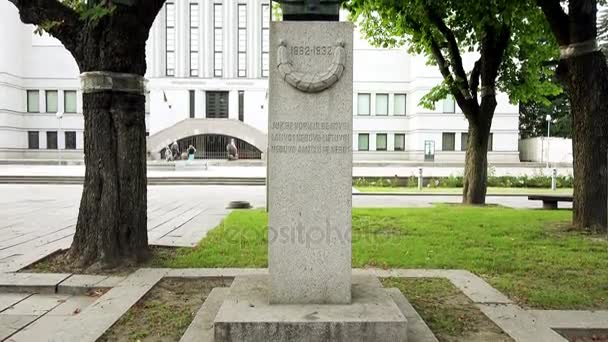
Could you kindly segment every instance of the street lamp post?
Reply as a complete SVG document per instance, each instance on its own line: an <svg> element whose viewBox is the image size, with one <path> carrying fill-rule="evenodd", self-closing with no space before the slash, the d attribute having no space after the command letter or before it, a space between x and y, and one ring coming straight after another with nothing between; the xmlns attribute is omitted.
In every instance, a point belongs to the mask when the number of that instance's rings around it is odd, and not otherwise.
<svg viewBox="0 0 608 342"><path fill-rule="evenodd" d="M547 154L547 161L546 159L547 165L547 169L549 169L550 165L550 153L549 155L550 149L550 127L552 118L550 114L547 114L545 120L546 118L548 130L547 133L547 150L546 148Z"/></svg>
<svg viewBox="0 0 608 342"><path fill-rule="evenodd" d="M62 163L62 155L60 143L59 144L61 134L62 124L63 111L58 111L56 114L56 116L58 120L58 124L57 141L57 146L59 157L59 165L63 164ZM64 147L65 145L65 139L64 141Z"/></svg>

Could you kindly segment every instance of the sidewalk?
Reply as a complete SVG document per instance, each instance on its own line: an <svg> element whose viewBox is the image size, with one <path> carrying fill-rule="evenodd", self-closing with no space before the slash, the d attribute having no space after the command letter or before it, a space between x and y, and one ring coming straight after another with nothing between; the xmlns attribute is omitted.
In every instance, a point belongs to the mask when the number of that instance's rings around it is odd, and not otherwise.
<svg viewBox="0 0 608 342"><path fill-rule="evenodd" d="M266 166L257 164L238 164L234 166L210 163L206 169L201 161L197 161L192 164L185 162L179 162L175 164L148 164L148 178L266 178ZM84 177L85 165L0 165L0 176L11 176L30 177L34 176L59 177ZM402 177L418 176L420 166L397 164L399 165L389 165L363 166L353 166L353 177L380 177L391 178L395 176ZM493 174L497 176L509 175L514 176L527 175L531 176L541 174L549 176L552 172L545 168L531 167L523 163L522 166L493 166ZM438 177L459 176L464 173L463 165L443 166L437 166L431 165L422 167L424 177ZM558 175L572 175L572 167L558 168Z"/></svg>

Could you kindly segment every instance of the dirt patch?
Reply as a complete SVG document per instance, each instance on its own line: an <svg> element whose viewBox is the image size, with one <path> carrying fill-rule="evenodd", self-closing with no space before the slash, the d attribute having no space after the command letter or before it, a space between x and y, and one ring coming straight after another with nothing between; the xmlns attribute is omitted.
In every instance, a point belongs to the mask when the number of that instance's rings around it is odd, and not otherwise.
<svg viewBox="0 0 608 342"><path fill-rule="evenodd" d="M178 341L185 332L200 308L213 288L230 286L230 280L224 280L204 278L196 279L174 278L164 278L147 294L125 313L122 318L117 321L97 342L129 342L133 341L148 342L159 342Z"/></svg>
<svg viewBox="0 0 608 342"><path fill-rule="evenodd" d="M403 293L436 336L439 341L454 342L458 341L479 342L491 341L496 342L514 341L488 318L460 291L446 279L424 278L419 279L405 278L387 278L382 280L384 287L396 287Z"/></svg>
<svg viewBox="0 0 608 342"><path fill-rule="evenodd" d="M608 342L608 329L555 329L556 331L570 342Z"/></svg>
<svg viewBox="0 0 608 342"><path fill-rule="evenodd" d="M159 262L173 258L178 252L179 248L168 247L150 246L150 255L147 261L137 265L123 265L117 268L105 269L99 269L83 268L75 266L66 260L67 250L61 250L51 254L40 260L20 270L19 272L36 273L67 273L82 274L105 275L122 275L126 276L140 268L151 267L158 267Z"/></svg>

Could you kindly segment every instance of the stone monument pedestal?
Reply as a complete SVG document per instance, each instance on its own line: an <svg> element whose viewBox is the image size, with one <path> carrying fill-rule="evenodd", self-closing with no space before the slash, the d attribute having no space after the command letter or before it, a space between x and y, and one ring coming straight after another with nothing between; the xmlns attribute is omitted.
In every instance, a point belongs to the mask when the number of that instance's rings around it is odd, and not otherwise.
<svg viewBox="0 0 608 342"><path fill-rule="evenodd" d="M375 276L352 276L352 303L346 305L292 304L278 305L269 303L270 279L267 275L238 276L232 284L228 298L223 303L214 319L214 330L215 342L276 342L304 342L339 341L350 342L407 342L407 320Z"/></svg>

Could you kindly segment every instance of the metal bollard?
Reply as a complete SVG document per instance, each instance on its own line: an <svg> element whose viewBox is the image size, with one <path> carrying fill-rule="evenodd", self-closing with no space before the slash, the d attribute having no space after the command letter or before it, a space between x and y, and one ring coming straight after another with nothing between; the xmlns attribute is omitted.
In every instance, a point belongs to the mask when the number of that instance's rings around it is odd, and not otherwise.
<svg viewBox="0 0 608 342"><path fill-rule="evenodd" d="M557 186L556 181L557 173L557 169L553 169L552 174L552 178L551 187L553 191L556 191Z"/></svg>
<svg viewBox="0 0 608 342"><path fill-rule="evenodd" d="M418 190L422 190L423 186L423 169L421 168L419 168L418 185Z"/></svg>

